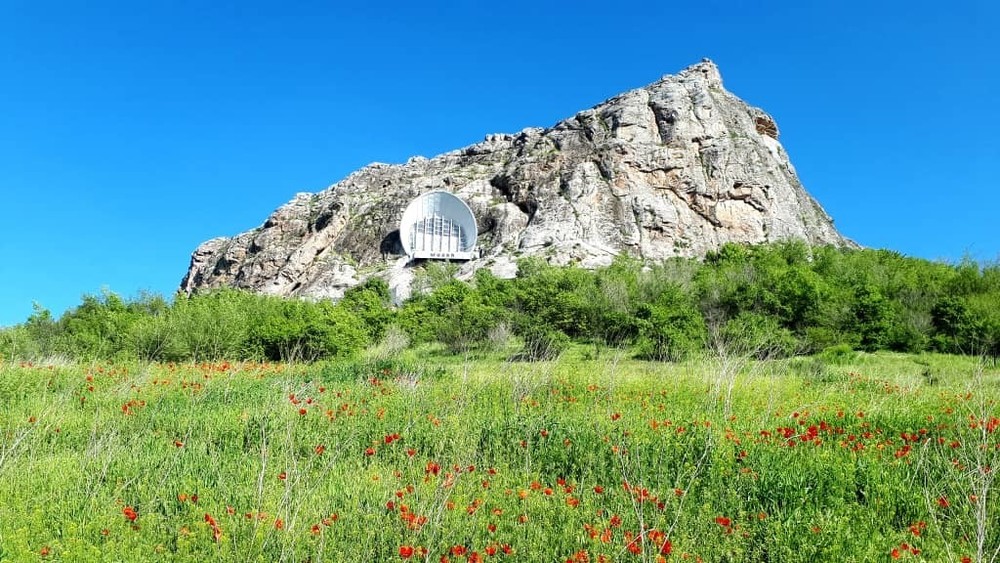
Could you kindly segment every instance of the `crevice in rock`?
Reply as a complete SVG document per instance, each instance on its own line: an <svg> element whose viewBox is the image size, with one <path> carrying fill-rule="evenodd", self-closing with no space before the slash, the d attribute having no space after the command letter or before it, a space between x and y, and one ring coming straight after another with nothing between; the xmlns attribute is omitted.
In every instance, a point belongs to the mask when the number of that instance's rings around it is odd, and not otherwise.
<svg viewBox="0 0 1000 563"><path fill-rule="evenodd" d="M538 209L538 203L533 200L522 201L514 202L522 212L528 216L527 225L531 225Z"/></svg>
<svg viewBox="0 0 1000 563"><path fill-rule="evenodd" d="M326 211L318 216L315 221L313 226L313 230L317 232L321 231L327 227L330 223L333 217L333 213L330 211Z"/></svg>
<svg viewBox="0 0 1000 563"><path fill-rule="evenodd" d="M678 114L675 109L661 107L656 101L651 101L647 104L653 113L658 135L662 143L666 144L670 142L674 139L674 129L678 118Z"/></svg>
<svg viewBox="0 0 1000 563"><path fill-rule="evenodd" d="M531 198L521 199L517 189L512 178L505 174L502 174L492 177L490 181L491 186L498 190L506 199L509 203L513 203L524 213L528 216L528 225L532 222L538 209L538 202Z"/></svg>
<svg viewBox="0 0 1000 563"><path fill-rule="evenodd" d="M776 140L778 139L778 130L776 124L773 119L765 115L757 115L755 118L755 126L757 133L768 136Z"/></svg>
<svg viewBox="0 0 1000 563"><path fill-rule="evenodd" d="M390 255L403 255L405 252L403 248L399 230L397 229L384 236L379 245L380 252L384 257Z"/></svg>
<svg viewBox="0 0 1000 563"><path fill-rule="evenodd" d="M597 168L602 179L609 183L613 180L613 173L611 168L605 163L604 159L598 159L593 161Z"/></svg>

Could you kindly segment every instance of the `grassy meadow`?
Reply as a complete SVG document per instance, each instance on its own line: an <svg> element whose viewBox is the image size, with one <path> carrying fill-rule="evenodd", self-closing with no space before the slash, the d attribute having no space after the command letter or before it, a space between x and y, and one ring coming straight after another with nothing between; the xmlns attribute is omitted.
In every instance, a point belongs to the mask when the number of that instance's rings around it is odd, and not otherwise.
<svg viewBox="0 0 1000 563"><path fill-rule="evenodd" d="M305 365L270 363L6 365L0 369L0 561L664 561L988 561L996 559L1000 508L993 482L1000 458L996 399L1000 396L1000 370L968 357L879 353L764 361L718 356L677 363L645 362L576 345L553 362L510 362L495 358L461 359L424 347L391 360L345 360Z"/></svg>

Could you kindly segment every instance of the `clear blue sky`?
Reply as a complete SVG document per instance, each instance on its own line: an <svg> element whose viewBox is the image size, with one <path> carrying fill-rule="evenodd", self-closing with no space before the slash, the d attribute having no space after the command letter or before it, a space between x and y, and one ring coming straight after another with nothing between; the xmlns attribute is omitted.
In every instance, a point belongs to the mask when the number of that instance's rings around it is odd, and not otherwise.
<svg viewBox="0 0 1000 563"><path fill-rule="evenodd" d="M144 289L172 296L185 272L191 251L202 241L254 228L297 191L319 191L369 161L402 162L412 155L430 156L478 141L486 134L550 125L622 91L639 87L709 56L719 65L728 90L775 115L786 147L806 187L832 215L841 231L862 244L934 259L958 260L964 255L991 261L1000 256L1000 31L1000 11L995 2L639 2L547 1L463 2L281 2L178 0L83 1L3 0L0 13L0 326L24 321L34 300L58 314L105 287L129 297Z"/></svg>

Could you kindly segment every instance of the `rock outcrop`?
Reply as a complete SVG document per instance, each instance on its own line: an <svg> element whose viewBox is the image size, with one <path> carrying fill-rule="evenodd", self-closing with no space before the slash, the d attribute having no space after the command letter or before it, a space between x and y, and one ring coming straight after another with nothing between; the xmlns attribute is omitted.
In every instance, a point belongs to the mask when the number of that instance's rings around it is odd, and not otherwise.
<svg viewBox="0 0 1000 563"><path fill-rule="evenodd" d="M333 299L370 276L385 276L400 298L408 293L409 268L399 243L398 224L404 208L415 196L433 189L445 189L463 197L478 218L480 258L462 264L459 276L487 266L500 276L513 276L518 257L536 255L557 264L608 265L616 254L627 253L651 262L677 256L701 256L727 242L755 243L798 238L810 244L855 245L837 232L830 218L801 185L781 143L775 119L725 90L717 66L706 60L645 87L626 92L546 129L530 128L515 134L488 135L483 142L429 159L416 156L402 165L370 164L317 194L301 193L275 211L262 226L236 236L206 241L194 253L180 289L187 291L231 285L269 294Z"/></svg>

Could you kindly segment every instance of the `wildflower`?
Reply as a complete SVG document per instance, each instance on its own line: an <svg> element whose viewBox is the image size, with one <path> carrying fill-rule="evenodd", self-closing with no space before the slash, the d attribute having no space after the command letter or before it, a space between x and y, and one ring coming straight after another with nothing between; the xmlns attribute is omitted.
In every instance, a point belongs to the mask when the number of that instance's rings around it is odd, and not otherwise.
<svg viewBox="0 0 1000 563"><path fill-rule="evenodd" d="M214 518L207 512L204 517L205 522L207 523L212 530L213 534L213 541L218 542L222 534L221 529Z"/></svg>
<svg viewBox="0 0 1000 563"><path fill-rule="evenodd" d="M125 506L122 510L123 515L131 522L133 522L137 519L138 515L136 511L130 506Z"/></svg>
<svg viewBox="0 0 1000 563"><path fill-rule="evenodd" d="M635 555L640 555L642 552L642 547L640 543L641 536L635 536L632 532L626 531L624 535L624 540L626 543L626 549L630 552Z"/></svg>
<svg viewBox="0 0 1000 563"><path fill-rule="evenodd" d="M672 544L666 537L665 532L654 529L648 532L647 536L654 546L658 546L659 555L669 555L672 550Z"/></svg>
<svg viewBox="0 0 1000 563"><path fill-rule="evenodd" d="M412 557L414 553L414 548L408 545L404 545L399 547L399 554L400 558L404 559L408 559Z"/></svg>

